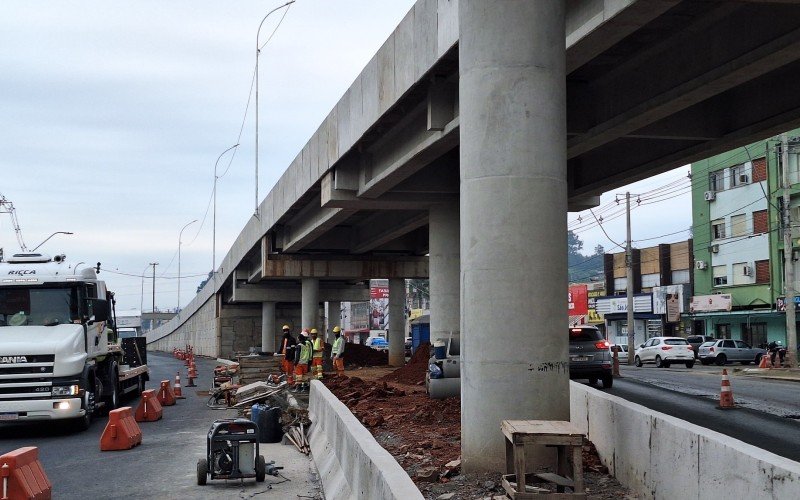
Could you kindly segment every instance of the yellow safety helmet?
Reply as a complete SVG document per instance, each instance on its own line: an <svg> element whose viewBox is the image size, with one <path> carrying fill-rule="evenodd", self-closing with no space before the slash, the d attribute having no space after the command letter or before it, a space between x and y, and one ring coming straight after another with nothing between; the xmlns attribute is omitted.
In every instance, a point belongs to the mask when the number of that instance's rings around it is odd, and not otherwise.
<svg viewBox="0 0 800 500"><path fill-rule="evenodd" d="M289 326L285 324L284 326L283 324L282 330L290 330L290 327Z"/></svg>
<svg viewBox="0 0 800 500"><path fill-rule="evenodd" d="M318 332L316 328L312 328L310 331L311 334L318 334Z"/></svg>
<svg viewBox="0 0 800 500"><path fill-rule="evenodd" d="M341 328L339 326L335 326L332 331L334 332L332 333L339 333L341 332Z"/></svg>

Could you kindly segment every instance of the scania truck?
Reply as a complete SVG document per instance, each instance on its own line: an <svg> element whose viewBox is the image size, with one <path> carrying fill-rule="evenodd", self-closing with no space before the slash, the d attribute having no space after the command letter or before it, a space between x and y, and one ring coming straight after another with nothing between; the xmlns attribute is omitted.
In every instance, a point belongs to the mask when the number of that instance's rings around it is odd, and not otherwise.
<svg viewBox="0 0 800 500"><path fill-rule="evenodd" d="M21 253L0 262L0 421L70 420L78 429L84 430L90 426L93 416L117 408L123 393L141 393L149 376L143 339L117 339L112 294L98 277L98 268L70 265L63 254L52 257L37 253Z"/></svg>

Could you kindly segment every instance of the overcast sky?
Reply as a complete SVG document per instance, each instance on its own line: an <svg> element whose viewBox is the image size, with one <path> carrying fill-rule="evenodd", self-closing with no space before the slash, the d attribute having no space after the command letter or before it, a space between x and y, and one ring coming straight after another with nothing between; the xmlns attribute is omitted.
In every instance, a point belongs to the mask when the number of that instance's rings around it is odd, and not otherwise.
<svg viewBox="0 0 800 500"><path fill-rule="evenodd" d="M103 276L117 293L118 309L138 309L142 298L142 274L150 262L160 262L156 269L156 304L161 310L178 306L177 253L179 232L189 221L181 242L181 306L191 300L200 281L212 268L211 198L214 164L220 153L237 142L253 75L256 30L263 16L284 1L46 1L2 1L0 11L0 193L13 202L27 247L31 249L56 230L76 233L55 236L39 249L49 254L64 253L71 262L102 263ZM414 3L410 0L299 0L291 6L280 28L261 54L260 161L259 197L264 197L327 114ZM251 107L235 158L218 183L216 255L218 264L254 211L254 121ZM634 211L634 240L688 228L692 211L688 195ZM9 254L19 250L8 215L0 213L0 246ZM685 175L685 168L628 188L634 192L650 189ZM597 244L613 246L598 228L579 233L589 251ZM620 242L625 238L624 217L604 224L610 236ZM275 27L284 11L277 11L262 28L262 43ZM152 287L149 277L144 283L143 303L150 309ZM230 153L220 162L219 175L227 169Z"/></svg>

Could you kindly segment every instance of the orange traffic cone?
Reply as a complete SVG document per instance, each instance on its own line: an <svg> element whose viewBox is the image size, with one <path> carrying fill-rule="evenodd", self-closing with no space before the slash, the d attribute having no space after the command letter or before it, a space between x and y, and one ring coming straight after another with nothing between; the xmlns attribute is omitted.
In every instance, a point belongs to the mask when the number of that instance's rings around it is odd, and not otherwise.
<svg viewBox="0 0 800 500"><path fill-rule="evenodd" d="M175 382L173 388L173 393L175 398L180 399L185 399L185 398L182 394L182 390L180 380L180 373L178 372L176 373Z"/></svg>
<svg viewBox="0 0 800 500"><path fill-rule="evenodd" d="M727 370L723 368L721 384L720 401L719 407L723 409L729 409L735 407L732 390L728 376Z"/></svg>
<svg viewBox="0 0 800 500"><path fill-rule="evenodd" d="M196 385L194 381L197 376L196 367L196 366L193 359L188 369L188 382L187 387L196 387Z"/></svg>
<svg viewBox="0 0 800 500"><path fill-rule="evenodd" d="M758 368L764 368L764 369L773 367L771 365L770 359L768 354L765 354L761 356Z"/></svg>

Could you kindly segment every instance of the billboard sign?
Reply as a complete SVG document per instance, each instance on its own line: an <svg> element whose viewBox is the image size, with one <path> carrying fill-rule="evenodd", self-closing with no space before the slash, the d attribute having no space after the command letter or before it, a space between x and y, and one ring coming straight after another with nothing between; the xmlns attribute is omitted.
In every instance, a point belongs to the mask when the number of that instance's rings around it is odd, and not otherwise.
<svg viewBox="0 0 800 500"><path fill-rule="evenodd" d="M569 287L568 294L568 312L569 316L588 315L588 300L587 285L574 285Z"/></svg>
<svg viewBox="0 0 800 500"><path fill-rule="evenodd" d="M716 294L712 295L693 296L690 305L690 313L701 312L731 311L732 303L732 299L730 294Z"/></svg>

